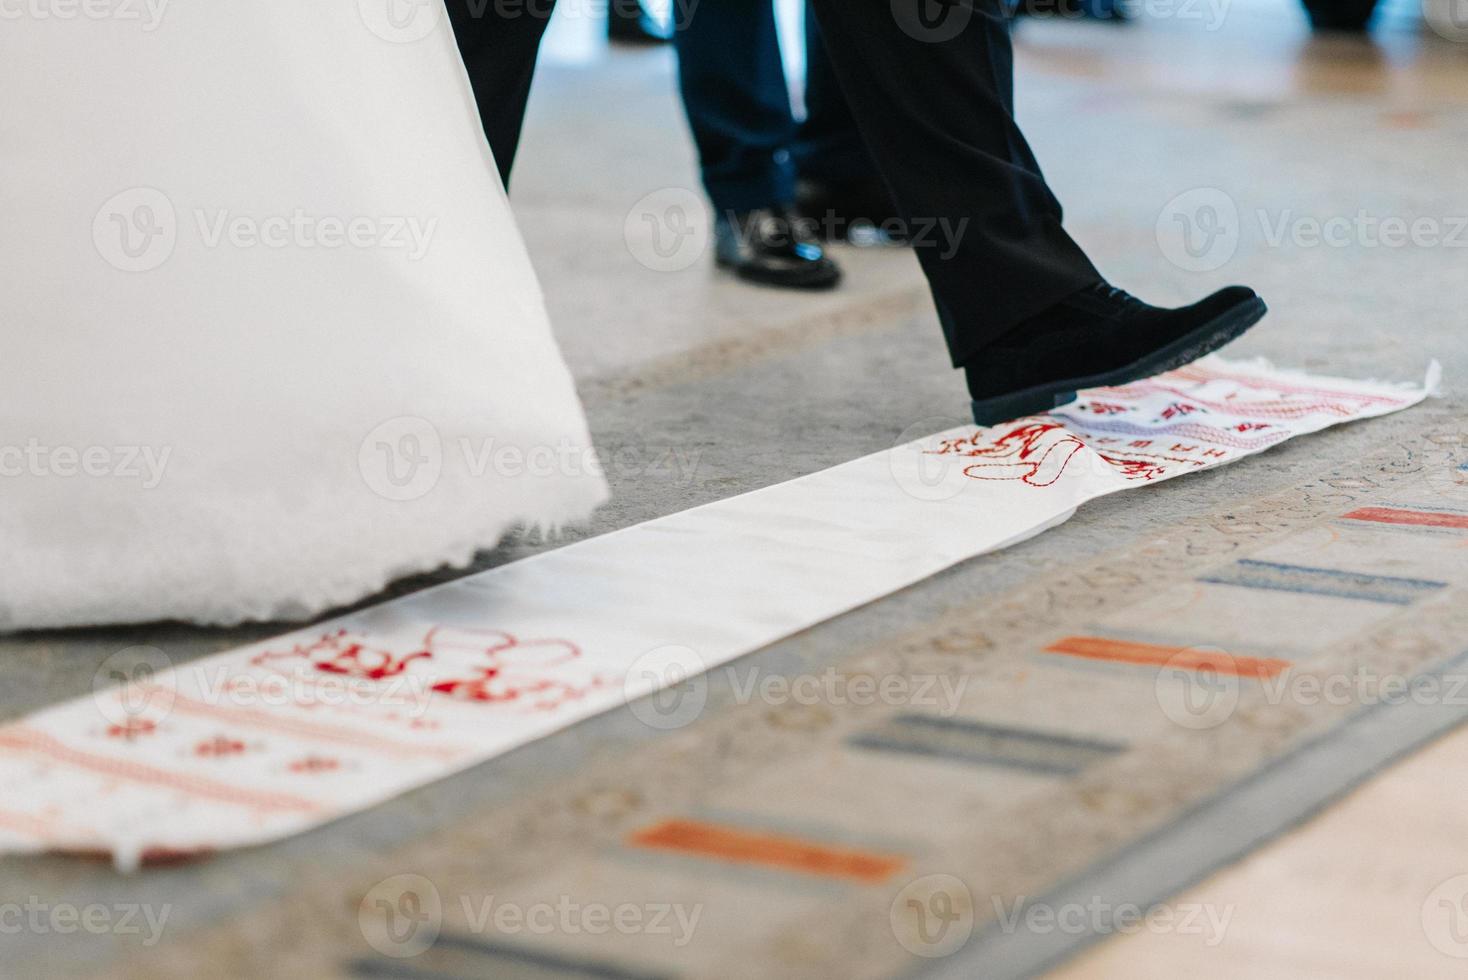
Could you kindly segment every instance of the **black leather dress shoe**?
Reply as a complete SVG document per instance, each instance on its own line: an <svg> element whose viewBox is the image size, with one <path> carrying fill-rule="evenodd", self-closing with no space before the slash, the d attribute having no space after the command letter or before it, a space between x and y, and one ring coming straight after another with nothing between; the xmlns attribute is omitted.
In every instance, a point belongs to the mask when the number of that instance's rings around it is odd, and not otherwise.
<svg viewBox="0 0 1468 980"><path fill-rule="evenodd" d="M611 0L608 7L608 39L616 43L639 45L653 45L671 41L671 35L653 20L638 0Z"/></svg>
<svg viewBox="0 0 1468 980"><path fill-rule="evenodd" d="M833 288L841 278L840 269L800 220L796 220L784 209L761 209L752 211L721 215L714 224L716 263L747 281L784 288L815 290Z"/></svg>
<svg viewBox="0 0 1468 980"><path fill-rule="evenodd" d="M1229 286L1190 306L1173 309L1153 307L1103 282L1083 289L1006 333L965 367L975 421L983 426L1046 411L1074 400L1079 389L1125 384L1185 365L1241 336L1268 311L1262 299L1246 286Z"/></svg>
<svg viewBox="0 0 1468 980"><path fill-rule="evenodd" d="M844 241L861 246L901 244L908 240L908 224L900 217L889 192L879 177L840 183L801 178L797 183L795 210L820 240Z"/></svg>

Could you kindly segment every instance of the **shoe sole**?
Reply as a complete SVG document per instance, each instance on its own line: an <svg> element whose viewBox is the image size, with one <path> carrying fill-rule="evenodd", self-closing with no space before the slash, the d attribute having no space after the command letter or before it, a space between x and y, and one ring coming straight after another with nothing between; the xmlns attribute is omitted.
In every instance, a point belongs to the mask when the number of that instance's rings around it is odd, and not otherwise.
<svg viewBox="0 0 1468 980"><path fill-rule="evenodd" d="M800 280L783 279L775 275L766 275L758 273L750 273L735 263L716 259L716 267L731 273L744 282L767 287L808 291L821 291L833 289L840 284L842 276L839 272L829 277Z"/></svg>
<svg viewBox="0 0 1468 980"><path fill-rule="evenodd" d="M1262 298L1255 296L1249 301L1232 308L1178 339L1131 364L1113 370L1079 378L1065 379L989 399L975 400L971 403L976 425L987 426L1026 416L1047 412L1076 400L1079 391L1090 388L1115 386L1154 376L1190 363L1224 346L1241 336L1265 315L1267 307Z"/></svg>

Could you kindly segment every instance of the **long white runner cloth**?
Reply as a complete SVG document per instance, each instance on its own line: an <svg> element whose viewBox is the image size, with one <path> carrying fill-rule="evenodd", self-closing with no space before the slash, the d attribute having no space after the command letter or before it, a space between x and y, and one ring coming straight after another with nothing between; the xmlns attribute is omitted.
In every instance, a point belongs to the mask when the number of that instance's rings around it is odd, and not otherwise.
<svg viewBox="0 0 1468 980"><path fill-rule="evenodd" d="M1050 413L994 427L954 429L782 484L636 525L261 642L174 667L160 651L125 651L99 675L94 694L42 710L0 728L0 852L51 850L111 854L121 868L156 858L265 843L358 811L662 688L912 584L967 558L1005 547L1063 522L1086 500L1231 462L1298 435L1407 408L1436 385L1436 365L1422 387L1317 377L1214 358L1145 382L1083 393L1081 400Z"/></svg>

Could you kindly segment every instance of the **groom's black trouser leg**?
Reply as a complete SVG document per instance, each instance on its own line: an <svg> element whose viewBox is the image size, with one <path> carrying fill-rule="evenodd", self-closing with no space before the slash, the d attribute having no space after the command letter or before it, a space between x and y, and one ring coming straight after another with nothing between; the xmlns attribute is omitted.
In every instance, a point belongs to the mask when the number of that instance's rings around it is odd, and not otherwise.
<svg viewBox="0 0 1468 980"><path fill-rule="evenodd" d="M518 0L508 3L491 0L447 0L446 6L472 86L480 116L501 177L506 186L517 149L539 45L554 6L554 0Z"/></svg>
<svg viewBox="0 0 1468 980"><path fill-rule="evenodd" d="M973 360L991 340L1074 291L1102 278L1076 243L1062 230L1060 208L1012 115L1012 54L1008 24L999 0L812 0L832 63L868 147L914 237L915 249L930 283L955 366Z"/></svg>

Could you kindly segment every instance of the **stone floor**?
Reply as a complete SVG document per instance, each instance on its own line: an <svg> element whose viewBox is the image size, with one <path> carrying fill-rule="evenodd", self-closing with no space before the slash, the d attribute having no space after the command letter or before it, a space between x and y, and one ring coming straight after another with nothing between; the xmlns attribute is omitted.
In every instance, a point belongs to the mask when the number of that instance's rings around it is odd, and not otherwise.
<svg viewBox="0 0 1468 980"><path fill-rule="evenodd" d="M1468 47L1432 34L1409 4L1384 9L1372 41L1310 38L1298 9L1283 0L1241 0L1221 6L1158 3L1132 27L1049 21L1019 26L1019 113L1078 236L1114 281L1157 301L1180 301L1232 280L1251 283L1271 302L1272 315L1234 350L1324 372L1415 380L1431 356L1444 362L1450 396L1432 417L1463 417L1460 379L1468 375L1468 309L1463 302L1467 167L1460 148L1468 134ZM607 53L568 41L539 78L512 196L613 481L617 497L582 534L594 534L820 469L885 446L915 423L935 430L963 413L962 383L949 369L914 259L903 251L841 251L848 285L829 295L796 297L731 283L701 261L674 273L649 269L628 226L648 194L698 188L666 50ZM50 858L0 861L0 897L33 896L50 903L133 902L172 909L159 947L127 950L131 972L181 973L194 935L231 939L240 964L268 953L242 924L305 893L303 882L339 881L341 908L355 907L354 872L587 770L596 760L656 743L658 735L615 712L368 812L279 845L124 880L103 865ZM1410 942L1425 895L1389 886L1407 868L1441 866L1442 878L1468 870L1468 852L1445 833L1398 841L1373 861L1363 858L1381 815L1415 811L1417 823L1447 827L1457 799L1432 774L1464 757L1465 736L1454 737L1296 834L1198 888L1267 920L1214 949L1181 948L1175 937L1129 936L1097 949L1073 967L1074 975L1322 975L1383 942ZM1362 453L1385 431L1370 423L1296 443L1218 473L1096 503L1067 525L1011 551L961 567L762 654L770 664L822 662L854 642L873 642L1194 517L1279 492ZM95 666L119 648L148 642L182 661L269 633L270 626L226 632L171 626L34 635L0 640L0 718L90 691ZM116 937L0 933L0 976L57 976L119 966ZM1345 886L1364 894L1341 929L1308 914L1323 890L1302 873L1310 854L1333 855ZM1238 232L1190 254L1177 236L1203 205ZM1386 246L1369 225L1387 218L1426 222L1447 242ZM1290 956L1269 940L1268 918L1285 907L1301 940ZM484 568L547 546L513 539L479 561ZM1337 219L1345 240L1311 245L1310 223ZM1425 972L1449 975L1461 965L1450 957L1413 957Z"/></svg>

